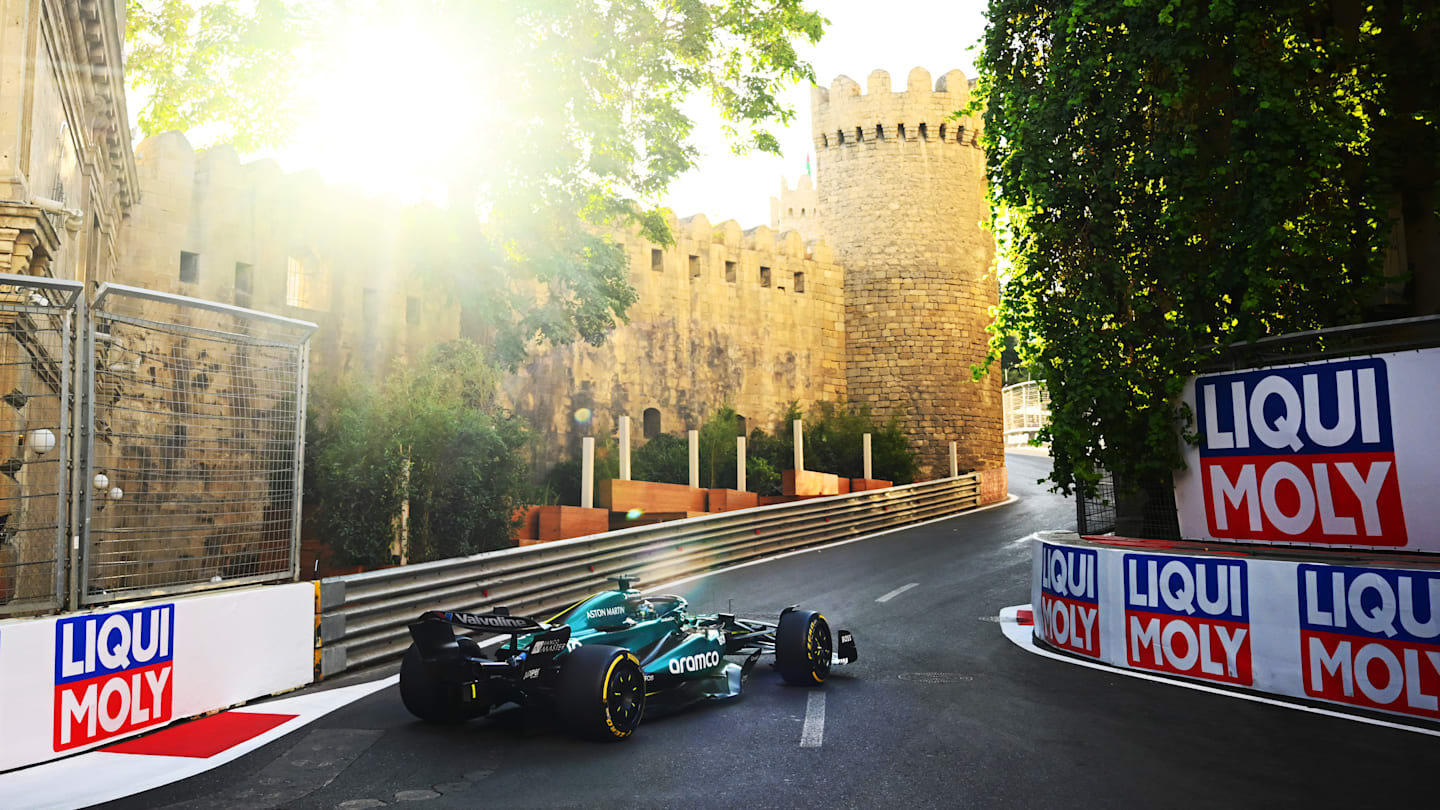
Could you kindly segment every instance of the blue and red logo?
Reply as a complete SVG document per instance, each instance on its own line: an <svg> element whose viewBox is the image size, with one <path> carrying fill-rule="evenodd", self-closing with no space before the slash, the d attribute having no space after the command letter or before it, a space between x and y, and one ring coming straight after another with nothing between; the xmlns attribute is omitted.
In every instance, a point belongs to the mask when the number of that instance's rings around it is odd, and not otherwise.
<svg viewBox="0 0 1440 810"><path fill-rule="evenodd" d="M1440 719L1440 573L1301 564L1297 567L1301 654L1305 694L1348 704Z"/></svg>
<svg viewBox="0 0 1440 810"><path fill-rule="evenodd" d="M1100 630L1098 620L1099 591L1098 556L1095 550L1057 546L1041 543L1041 597L1039 627L1043 639L1054 646L1093 658L1100 658Z"/></svg>
<svg viewBox="0 0 1440 810"><path fill-rule="evenodd" d="M56 622L53 749L60 752L171 720L173 685L174 604L167 604L113 612L62 618Z"/></svg>
<svg viewBox="0 0 1440 810"><path fill-rule="evenodd" d="M1378 546L1405 546L1407 535L1396 468L1386 365L1380 358L1361 359L1239 373L1201 376L1197 382L1197 410L1201 430L1200 467L1209 533L1216 538Z"/></svg>
<svg viewBox="0 0 1440 810"><path fill-rule="evenodd" d="M1240 685L1251 685L1252 677L1247 567L1245 561L1149 554L1128 554L1124 556L1125 632L1128 664L1139 668Z"/></svg>

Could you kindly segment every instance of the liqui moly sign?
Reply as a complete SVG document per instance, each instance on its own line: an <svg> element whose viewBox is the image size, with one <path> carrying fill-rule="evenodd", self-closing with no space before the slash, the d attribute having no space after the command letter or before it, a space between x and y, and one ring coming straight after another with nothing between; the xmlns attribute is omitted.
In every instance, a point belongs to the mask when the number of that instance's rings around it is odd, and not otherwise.
<svg viewBox="0 0 1440 810"><path fill-rule="evenodd" d="M1440 433L1427 410L1440 394L1440 349L1199 376L1187 386L1187 398L1197 417L1199 444L1187 451L1187 470L1175 477L1182 535L1191 538L1351 547L1406 548L1440 551L1440 534L1424 530L1440 512L1426 493L1440 492Z"/></svg>
<svg viewBox="0 0 1440 810"><path fill-rule="evenodd" d="M1097 554L1095 550L1041 544L1041 597L1039 629L1044 639L1056 647L1093 658L1100 658L1100 629L1098 620L1100 591Z"/></svg>
<svg viewBox="0 0 1440 810"><path fill-rule="evenodd" d="M1126 554L1123 559L1126 656L1129 664L1134 667L1247 686L1252 683L1248 580L1245 561L1203 557L1185 557L1151 554Z"/></svg>
<svg viewBox="0 0 1440 810"><path fill-rule="evenodd" d="M60 752L171 720L172 712L175 605L167 604L113 612L62 618L55 623L54 703L53 749Z"/></svg>
<svg viewBox="0 0 1440 810"><path fill-rule="evenodd" d="M1306 695L1361 706L1440 719L1440 572L1303 565L1297 566L1302 674Z"/></svg>

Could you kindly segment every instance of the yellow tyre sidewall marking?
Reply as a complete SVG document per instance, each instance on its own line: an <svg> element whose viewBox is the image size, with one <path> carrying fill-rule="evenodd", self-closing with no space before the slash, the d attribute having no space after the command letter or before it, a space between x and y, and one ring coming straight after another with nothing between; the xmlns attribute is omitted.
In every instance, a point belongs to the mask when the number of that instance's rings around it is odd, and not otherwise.
<svg viewBox="0 0 1440 810"><path fill-rule="evenodd" d="M624 738L633 732L633 728L625 731L618 729L612 717L608 703L608 692L613 674L617 666L623 661L629 659L632 663L637 661L633 654L627 653L622 656L617 656L612 662L606 674L602 684L602 705L605 711L605 721L612 734L618 738Z"/></svg>

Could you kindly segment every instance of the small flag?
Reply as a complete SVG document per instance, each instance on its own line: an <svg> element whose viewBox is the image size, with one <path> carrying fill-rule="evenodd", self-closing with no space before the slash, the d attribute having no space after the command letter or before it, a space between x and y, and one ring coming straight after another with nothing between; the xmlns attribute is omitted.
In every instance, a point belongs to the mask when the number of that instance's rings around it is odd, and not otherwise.
<svg viewBox="0 0 1440 810"><path fill-rule="evenodd" d="M812 176L811 169L811 158L810 153L807 152L806 163L806 172L807 176Z"/></svg>

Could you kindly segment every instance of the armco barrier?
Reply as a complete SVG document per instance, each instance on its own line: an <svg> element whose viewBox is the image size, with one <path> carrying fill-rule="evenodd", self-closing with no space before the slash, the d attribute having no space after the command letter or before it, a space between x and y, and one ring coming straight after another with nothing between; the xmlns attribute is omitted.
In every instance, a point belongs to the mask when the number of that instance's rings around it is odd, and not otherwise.
<svg viewBox="0 0 1440 810"><path fill-rule="evenodd" d="M605 586L607 578L622 573L639 574L643 587L789 550L804 548L976 508L980 503L979 473L897 487L774 505L640 527L540 545L321 580L319 588L316 664L320 678L391 660L402 654L410 642L406 625L426 609L477 610L503 604L516 614L542 614L565 606Z"/></svg>
<svg viewBox="0 0 1440 810"><path fill-rule="evenodd" d="M1247 557L1228 550L1208 552L1179 544L1159 547L1090 542L1051 532L1034 541L1032 596L1036 639L1065 652L1117 666L1435 720L1440 718L1440 570L1424 561L1405 568L1403 559L1383 567L1375 561L1334 565L1295 559Z"/></svg>

